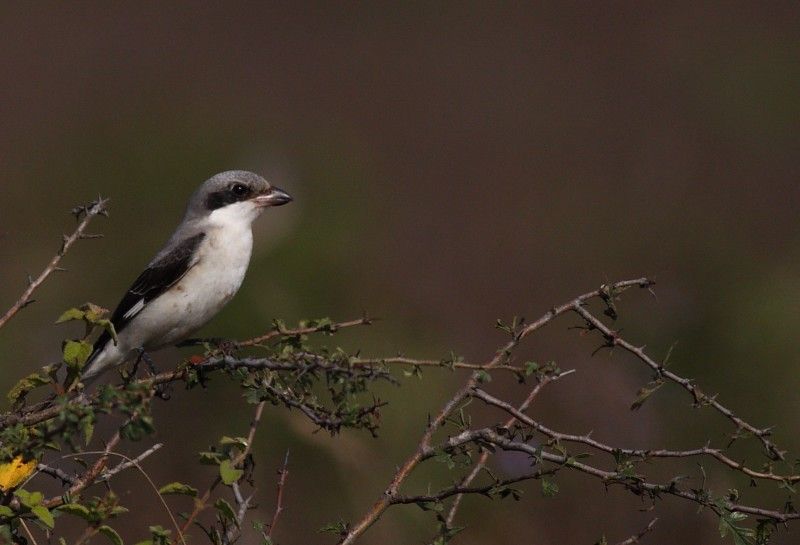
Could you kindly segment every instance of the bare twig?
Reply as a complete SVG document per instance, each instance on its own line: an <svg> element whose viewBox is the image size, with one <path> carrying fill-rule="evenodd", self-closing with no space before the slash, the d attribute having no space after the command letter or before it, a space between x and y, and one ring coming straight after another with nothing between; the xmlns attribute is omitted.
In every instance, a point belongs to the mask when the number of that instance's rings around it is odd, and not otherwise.
<svg viewBox="0 0 800 545"><path fill-rule="evenodd" d="M143 460L151 455L158 450L163 447L163 443L156 443L135 458L127 460L110 469L103 472L96 482L104 482L110 480L112 477L120 472L132 467L139 467L139 465Z"/></svg>
<svg viewBox="0 0 800 545"><path fill-rule="evenodd" d="M279 472L280 477L278 482L276 496L276 505L267 536L270 540L271 539L279 518L283 510L283 495L286 482L289 472L288 468L289 450L287 449L284 459L284 462L282 468Z"/></svg>
<svg viewBox="0 0 800 545"><path fill-rule="evenodd" d="M530 406L544 386L574 372L574 370L568 370L552 375L543 375L531 390L528 395L518 407L517 412L522 413ZM488 459L491 454L489 450L484 450L479 459L470 472L461 480L460 487L468 487L483 469L486 465ZM445 522L449 529L453 526L456 514L464 497L464 493L459 493L454 499L447 516ZM502 425L506 428L511 427L518 418L513 415Z"/></svg>
<svg viewBox="0 0 800 545"><path fill-rule="evenodd" d="M185 519L184 523L180 529L181 533L186 533L196 518L206 507L214 491L222 481L220 476L217 475L201 497L194 502L194 508ZM246 459L251 450L257 428L260 422L266 402L262 400L256 407L253 418L251 422L245 447L237 456L233 461L233 466L239 466Z"/></svg>
<svg viewBox="0 0 800 545"><path fill-rule="evenodd" d="M350 545L381 517L384 512L392 503L392 498L396 496L400 486L420 462L429 448L434 433L445 421L450 414L469 394L478 383L481 373L477 370L430 421L414 453L398 468L386 489L359 521L352 525L339 542L343 545ZM567 303L552 309L537 320L515 331L510 341L498 350L485 369L490 370L500 365L508 364L511 352L523 338L546 325L554 319L593 298L606 295L611 291L618 293L632 287L650 288L654 283L645 277L633 280L622 281L584 294Z"/></svg>
<svg viewBox="0 0 800 545"><path fill-rule="evenodd" d="M61 247L38 277L29 280L28 286L20 297L6 312L0 319L0 329L23 308L33 302L31 297L36 289L54 272L61 269L57 266L65 254L76 241L85 238L96 238L96 236L84 234L85 229L93 218L98 215L106 215L108 199L98 198L98 200L73 211L77 218L83 216L74 232L70 235L64 235Z"/></svg>
<svg viewBox="0 0 800 545"><path fill-rule="evenodd" d="M75 485L76 477L68 475L68 474L59 468L56 467L52 467L42 463L37 464L37 470L41 473L49 475L60 480L64 484Z"/></svg>
<svg viewBox="0 0 800 545"><path fill-rule="evenodd" d="M484 428L482 429L465 431L450 438L434 448L430 447L423 453L422 459L432 458L439 451L452 449L461 445L483 441L506 450L526 453L536 459L586 474L598 478L607 486L619 485L637 495L648 495L654 498L664 495L669 495L696 503L710 509L720 515L722 509L715 503L715 499L704 490L686 490L679 487L676 480L663 484L649 482L638 476L631 476L615 471L607 471L576 460L567 454L557 454L545 451L540 447L508 438L497 433L494 429ZM800 513L792 511L782 511L766 509L732 502L726 502L725 509L734 512L738 512L763 518L779 523L800 519Z"/></svg>
<svg viewBox="0 0 800 545"><path fill-rule="evenodd" d="M710 396L701 391L692 380L684 378L665 368L663 364L655 361L640 347L635 346L619 336L618 332L612 330L580 304L575 304L572 309L583 318L591 329L596 329L602 334L608 347L618 346L635 356L654 371L658 377L662 377L680 386L692 395L695 404L699 406L708 405L712 407L736 426L738 430L744 430L755 436L762 444L768 456L774 460L785 460L784 452L768 439L772 431L768 428L760 429L743 420L718 401L715 396Z"/></svg>
<svg viewBox="0 0 800 545"><path fill-rule="evenodd" d="M373 320L367 317L363 317L358 319L319 326L320 325L290 329L286 329L278 325L272 330L262 335L245 340L236 342L237 346L243 347L259 345L278 337L290 337L311 334L319 332L328 332L332 333L345 328L372 324Z"/></svg>
<svg viewBox="0 0 800 545"><path fill-rule="evenodd" d="M609 445L593 439L589 434L583 435L566 434L553 430L529 417L508 403L480 389L474 389L471 395L510 414L514 420L518 420L555 441L579 443L586 445L612 455L619 454L644 460L650 458L680 458L700 456L706 456L714 459L734 470L742 473L753 479L762 479L780 482L795 483L800 481L800 475L782 475L771 472L757 471L749 468L725 455L721 449L712 448L708 446L692 449L683 450L622 448Z"/></svg>
<svg viewBox="0 0 800 545"><path fill-rule="evenodd" d="M96 462L85 472L81 476L77 478L64 495L46 500L42 503L45 507L50 508L56 507L62 505L65 497L74 496L78 494L97 480L101 473L105 468L109 457L116 446L120 442L121 436L118 430L107 443L105 448Z"/></svg>
<svg viewBox="0 0 800 545"><path fill-rule="evenodd" d="M653 518L642 530L626 539L618 543L617 545L633 545L640 542L641 538L653 530L659 518Z"/></svg>

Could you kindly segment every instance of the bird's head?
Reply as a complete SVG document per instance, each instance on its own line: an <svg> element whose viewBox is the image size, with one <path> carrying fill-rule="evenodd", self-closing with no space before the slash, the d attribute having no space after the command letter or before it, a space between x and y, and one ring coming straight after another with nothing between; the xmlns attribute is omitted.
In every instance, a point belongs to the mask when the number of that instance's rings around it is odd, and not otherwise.
<svg viewBox="0 0 800 545"><path fill-rule="evenodd" d="M272 185L259 175L246 171L227 171L218 174L205 181L192 196L190 200L187 215L194 219L208 216L212 218L235 218L251 222L265 209L269 207L284 205L292 201L292 197L282 190Z"/></svg>

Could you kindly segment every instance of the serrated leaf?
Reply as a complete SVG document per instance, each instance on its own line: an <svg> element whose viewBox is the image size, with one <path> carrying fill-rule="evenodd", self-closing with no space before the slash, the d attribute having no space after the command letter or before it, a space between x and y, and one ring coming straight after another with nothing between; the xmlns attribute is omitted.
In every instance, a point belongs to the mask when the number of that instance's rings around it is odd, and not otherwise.
<svg viewBox="0 0 800 545"><path fill-rule="evenodd" d="M40 504L44 497L42 493L37 491L33 492L29 492L23 489L19 489L14 492L14 495L17 496L22 504L27 507L32 508Z"/></svg>
<svg viewBox="0 0 800 545"><path fill-rule="evenodd" d="M21 398L34 389L40 386L48 384L52 382L52 378L48 374L50 370L51 366L47 366L39 371L31 374L22 379L8 392L7 397L9 401L13 404L17 403Z"/></svg>
<svg viewBox="0 0 800 545"><path fill-rule="evenodd" d="M85 312L77 308L73 307L63 312L60 316L55 323L57 324L73 320L83 320L85 316Z"/></svg>
<svg viewBox="0 0 800 545"><path fill-rule="evenodd" d="M83 505L75 503L67 503L58 507L58 510L65 513L82 518L88 521L92 521L93 517L89 509Z"/></svg>
<svg viewBox="0 0 800 545"><path fill-rule="evenodd" d="M214 506L224 518L226 518L236 523L238 527L238 521L234 510L232 506L223 498L218 498L215 503Z"/></svg>
<svg viewBox="0 0 800 545"><path fill-rule="evenodd" d="M559 490L558 485L554 482L548 479L541 479L542 491L542 495L546 497L553 497L558 494Z"/></svg>
<svg viewBox="0 0 800 545"><path fill-rule="evenodd" d="M112 338L115 343L119 341L117 335L115 328L113 324L110 320L106 319L100 319L93 322L97 325L103 328Z"/></svg>
<svg viewBox="0 0 800 545"><path fill-rule="evenodd" d="M197 489L186 484L178 482L173 482L163 486L159 490L159 494L166 495L174 494L177 495L187 495L192 497L196 497L198 492Z"/></svg>
<svg viewBox="0 0 800 545"><path fill-rule="evenodd" d="M630 410L638 410L652 394L656 392L664 384L664 380L659 378L650 382L638 390L637 397L630 407Z"/></svg>
<svg viewBox="0 0 800 545"><path fill-rule="evenodd" d="M69 366L80 368L85 363L92 351L92 344L82 340L78 341L72 340L67 340L62 347L63 359Z"/></svg>
<svg viewBox="0 0 800 545"><path fill-rule="evenodd" d="M243 448L247 448L247 439L243 437L235 437L223 436L220 440L220 445L231 445L231 444L239 446Z"/></svg>
<svg viewBox="0 0 800 545"><path fill-rule="evenodd" d="M31 512L43 523L48 527L52 529L55 523L54 518L51 512L45 507L41 505L36 505L31 508Z"/></svg>
<svg viewBox="0 0 800 545"><path fill-rule="evenodd" d="M123 541L119 534L112 528L107 525L103 525L98 528L99 532L105 536L115 545L123 545Z"/></svg>
<svg viewBox="0 0 800 545"><path fill-rule="evenodd" d="M98 323L101 318L109 312L109 310L93 303L89 302L81 306L81 310L85 313L84 319L91 323Z"/></svg>
<svg viewBox="0 0 800 545"><path fill-rule="evenodd" d="M244 474L243 470L235 468L231 460L225 460L219 465L220 476L224 484L230 485L237 481Z"/></svg>
<svg viewBox="0 0 800 545"><path fill-rule="evenodd" d="M207 465L216 465L220 463L220 459L223 456L218 452L210 452L207 451L198 453L200 457L200 463Z"/></svg>

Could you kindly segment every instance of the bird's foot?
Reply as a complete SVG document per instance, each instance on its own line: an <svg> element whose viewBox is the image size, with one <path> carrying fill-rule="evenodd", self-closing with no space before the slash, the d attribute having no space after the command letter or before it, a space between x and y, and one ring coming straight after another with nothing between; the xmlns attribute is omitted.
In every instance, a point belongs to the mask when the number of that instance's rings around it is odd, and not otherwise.
<svg viewBox="0 0 800 545"><path fill-rule="evenodd" d="M150 376L154 376L158 374L158 371L153 360L145 350L143 347L136 348L138 355L134 362L133 367L127 378L126 383L129 382L135 378L137 374L139 366L143 361ZM165 400L170 399L169 384L156 384L154 390L155 397Z"/></svg>

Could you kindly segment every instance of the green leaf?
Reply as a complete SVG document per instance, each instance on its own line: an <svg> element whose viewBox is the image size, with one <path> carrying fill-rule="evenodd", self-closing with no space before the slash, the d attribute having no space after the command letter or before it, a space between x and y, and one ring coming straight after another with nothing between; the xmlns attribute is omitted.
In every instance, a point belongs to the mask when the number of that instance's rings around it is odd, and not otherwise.
<svg viewBox="0 0 800 545"><path fill-rule="evenodd" d="M247 446L247 439L243 437L235 437L223 436L220 441L220 445L236 445L246 449Z"/></svg>
<svg viewBox="0 0 800 545"><path fill-rule="evenodd" d="M64 362L70 366L80 368L85 363L92 351L92 345L85 341L67 340L64 344L62 348Z"/></svg>
<svg viewBox="0 0 800 545"><path fill-rule="evenodd" d="M22 504L27 507L32 508L40 504L44 497L42 493L37 491L33 492L29 492L23 489L17 489L14 493L19 499Z"/></svg>
<svg viewBox="0 0 800 545"><path fill-rule="evenodd" d="M650 382L638 390L637 397L630 407L631 410L638 410L650 396L660 388L664 383L664 379L659 378Z"/></svg>
<svg viewBox="0 0 800 545"><path fill-rule="evenodd" d="M58 507L59 511L75 516L80 517L88 521L93 520L93 517L89 509L83 505L75 503L67 503Z"/></svg>
<svg viewBox="0 0 800 545"><path fill-rule="evenodd" d="M38 387L52 382L52 378L48 374L52 366L46 366L39 371L30 374L21 380L8 392L7 397L12 404L16 403L29 392Z"/></svg>
<svg viewBox="0 0 800 545"><path fill-rule="evenodd" d="M238 527L238 521L234 510L232 506L223 498L218 498L213 506L220 512L221 516L234 522L235 522Z"/></svg>
<svg viewBox="0 0 800 545"><path fill-rule="evenodd" d="M99 532L105 536L115 545L123 545L123 541L119 534L112 528L107 525L103 525L98 528Z"/></svg>
<svg viewBox="0 0 800 545"><path fill-rule="evenodd" d="M541 479L542 491L542 495L546 497L554 497L559 491L558 485L554 482L548 479Z"/></svg>
<svg viewBox="0 0 800 545"><path fill-rule="evenodd" d="M11 518L15 516L15 512L10 508L9 507L4 505L0 505L0 517L2 517Z"/></svg>
<svg viewBox="0 0 800 545"><path fill-rule="evenodd" d="M94 422L89 419L83 419L80 424L81 430L84 436L85 445L88 446L91 441L93 435L94 429Z"/></svg>
<svg viewBox="0 0 800 545"><path fill-rule="evenodd" d="M221 454L217 452L204 451L199 453L200 463L207 465L215 465L220 464Z"/></svg>
<svg viewBox="0 0 800 545"><path fill-rule="evenodd" d="M117 334L113 324L110 320L106 319L100 319L94 322L94 323L99 326L103 328L112 338L115 343L118 342Z"/></svg>
<svg viewBox="0 0 800 545"><path fill-rule="evenodd" d="M224 460L219 467L220 472L220 476L224 484L230 485L239 480L239 478L244 474L243 470L235 468L231 460Z"/></svg>
<svg viewBox="0 0 800 545"><path fill-rule="evenodd" d="M748 516L739 512L724 511L720 518L719 531L721 537L725 537L730 533L735 545L754 545L754 540L755 532L750 528L739 526L735 523L745 520Z"/></svg>
<svg viewBox="0 0 800 545"><path fill-rule="evenodd" d="M43 523L48 527L52 529L55 523L54 518L51 512L45 507L41 505L37 505L31 508L31 512Z"/></svg>
<svg viewBox="0 0 800 545"><path fill-rule="evenodd" d="M83 320L85 316L85 312L77 308L73 307L63 312L59 318L54 322L57 324L73 320Z"/></svg>
<svg viewBox="0 0 800 545"><path fill-rule="evenodd" d="M187 495L192 497L196 497L198 492L197 489L186 484L178 482L173 482L163 486L159 489L159 493L163 495L168 495L172 494L179 495Z"/></svg>

